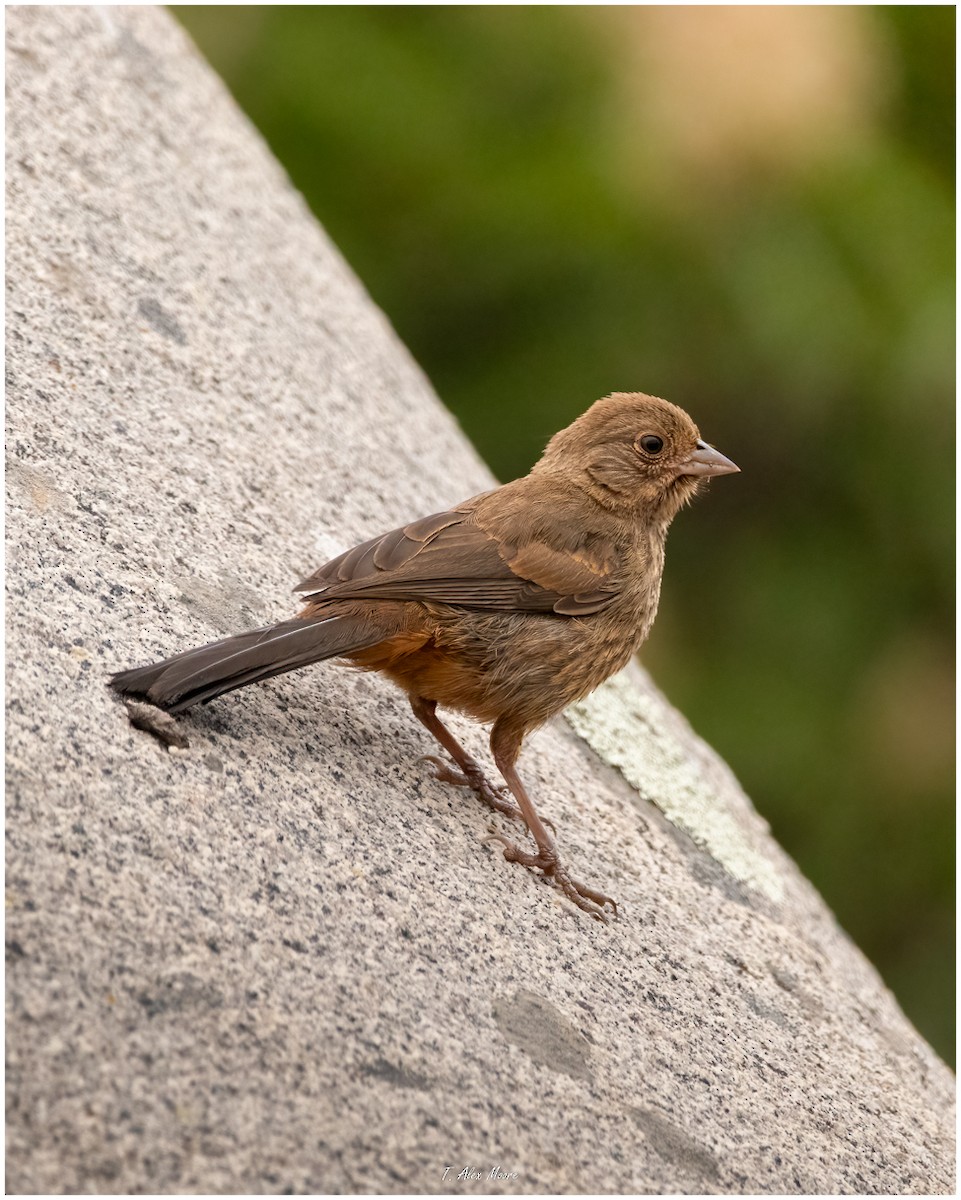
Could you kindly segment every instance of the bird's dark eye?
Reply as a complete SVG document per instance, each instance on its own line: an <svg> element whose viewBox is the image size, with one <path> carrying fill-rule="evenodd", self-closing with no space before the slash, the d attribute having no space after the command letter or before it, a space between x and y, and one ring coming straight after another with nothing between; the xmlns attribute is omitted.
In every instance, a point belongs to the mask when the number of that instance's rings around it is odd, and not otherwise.
<svg viewBox="0 0 961 1200"><path fill-rule="evenodd" d="M645 435L639 439L640 446L647 454L656 455L663 449L663 441L658 435Z"/></svg>

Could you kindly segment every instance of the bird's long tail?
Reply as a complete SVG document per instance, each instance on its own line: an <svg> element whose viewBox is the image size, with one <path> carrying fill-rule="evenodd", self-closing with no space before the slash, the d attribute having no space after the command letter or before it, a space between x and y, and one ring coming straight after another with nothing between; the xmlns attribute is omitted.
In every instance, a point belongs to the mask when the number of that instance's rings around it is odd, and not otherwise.
<svg viewBox="0 0 961 1200"><path fill-rule="evenodd" d="M177 655L155 664L118 673L111 678L110 686L120 693L144 699L170 712L178 712L240 687L326 659L345 655L375 644L384 638L384 632L371 622L345 615L316 618L297 618L230 637Z"/></svg>

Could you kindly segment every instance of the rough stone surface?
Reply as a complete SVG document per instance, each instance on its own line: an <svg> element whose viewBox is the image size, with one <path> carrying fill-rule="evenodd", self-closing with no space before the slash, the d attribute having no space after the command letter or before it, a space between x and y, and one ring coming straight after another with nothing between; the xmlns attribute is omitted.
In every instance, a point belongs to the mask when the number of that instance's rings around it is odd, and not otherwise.
<svg viewBox="0 0 961 1200"><path fill-rule="evenodd" d="M608 764L561 720L532 738L521 763L577 874L617 896L623 914L607 928L589 920L482 840L494 825L478 803L435 781L416 757L432 748L402 701L382 680L326 666L238 693L180 721L189 749L137 729L103 686L107 672L293 612L289 588L331 552L488 486L490 476L258 138L170 17L157 9L8 8L8 445L7 1190L14 1192L952 1192L953 1080L777 845L728 772L638 672L574 716ZM485 754L483 731L455 722L473 750Z"/></svg>

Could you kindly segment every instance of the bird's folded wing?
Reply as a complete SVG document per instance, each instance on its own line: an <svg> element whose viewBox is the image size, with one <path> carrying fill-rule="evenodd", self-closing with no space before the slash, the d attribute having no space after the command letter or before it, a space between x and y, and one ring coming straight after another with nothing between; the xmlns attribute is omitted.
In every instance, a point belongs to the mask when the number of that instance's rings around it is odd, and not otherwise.
<svg viewBox="0 0 961 1200"><path fill-rule="evenodd" d="M364 598L436 602L480 610L540 612L569 616L589 615L604 608L617 596L617 555L609 548L572 551L554 549L543 542L529 541L518 545L485 532L470 510L452 510L422 519L360 545L324 565L295 589L317 600Z"/></svg>

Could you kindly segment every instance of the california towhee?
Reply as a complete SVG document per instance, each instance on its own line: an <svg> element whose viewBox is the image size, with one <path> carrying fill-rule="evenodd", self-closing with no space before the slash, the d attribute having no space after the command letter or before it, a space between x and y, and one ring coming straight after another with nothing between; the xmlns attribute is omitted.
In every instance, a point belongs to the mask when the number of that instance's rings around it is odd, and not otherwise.
<svg viewBox="0 0 961 1200"><path fill-rule="evenodd" d="M306 594L306 608L295 618L182 653L155 665L118 673L110 681L114 689L175 713L252 682L337 656L365 670L379 670L407 692L414 712L458 766L431 757L440 780L471 788L489 807L524 821L538 848L533 854L502 838L505 857L548 875L577 906L601 920L612 899L572 878L559 858L554 837L537 813L515 767L524 736L626 665L649 632L658 603L667 529L674 515L694 496L702 479L740 469L700 439L698 429L681 408L642 393L617 393L599 401L550 441L541 459L525 477L362 544L324 565L294 590ZM517 804L496 788L436 715L438 704L493 725L490 741L493 758Z"/></svg>

